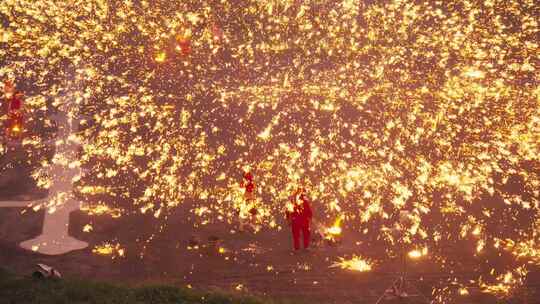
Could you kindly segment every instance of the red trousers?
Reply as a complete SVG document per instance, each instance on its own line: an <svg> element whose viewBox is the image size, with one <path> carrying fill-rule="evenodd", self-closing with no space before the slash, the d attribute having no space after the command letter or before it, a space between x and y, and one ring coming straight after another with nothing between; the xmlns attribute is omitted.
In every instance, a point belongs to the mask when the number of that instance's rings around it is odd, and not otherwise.
<svg viewBox="0 0 540 304"><path fill-rule="evenodd" d="M300 247L300 233L302 233L303 238L303 242L304 248L308 248L309 247L310 239L310 232L309 223L307 223L297 222L293 221L291 227L292 225L292 231L294 243L294 249L299 251Z"/></svg>

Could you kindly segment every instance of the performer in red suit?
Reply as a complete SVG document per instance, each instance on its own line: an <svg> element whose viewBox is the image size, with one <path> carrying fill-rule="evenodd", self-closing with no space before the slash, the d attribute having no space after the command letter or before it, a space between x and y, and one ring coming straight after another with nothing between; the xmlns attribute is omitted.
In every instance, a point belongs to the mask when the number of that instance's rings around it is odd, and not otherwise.
<svg viewBox="0 0 540 304"><path fill-rule="evenodd" d="M242 185L245 189L244 196L245 194L245 200L247 201L251 201L255 199L255 184L253 180L253 176L250 172L246 172L243 176L245 180L242 184Z"/></svg>
<svg viewBox="0 0 540 304"><path fill-rule="evenodd" d="M258 211L256 205L256 184L254 183L253 176L250 172L246 172L243 176L245 180L241 182L240 186L244 188L244 198L246 210L239 210L239 231L244 231L247 225L251 230L256 231L256 224Z"/></svg>
<svg viewBox="0 0 540 304"><path fill-rule="evenodd" d="M189 36L190 35L177 35L176 39L177 43L177 49L183 56L187 56L190 55L192 49L191 48L191 40Z"/></svg>
<svg viewBox="0 0 540 304"><path fill-rule="evenodd" d="M23 94L15 90L14 84L10 81L6 81L4 87L4 91L5 99L7 103L7 109L8 119L6 129L6 134L12 137L16 136L20 136L22 131L23 125Z"/></svg>
<svg viewBox="0 0 540 304"><path fill-rule="evenodd" d="M9 80L5 80L3 90L4 95L4 99L2 102L3 107L2 112L6 114L9 113L10 103L10 99L14 96L15 90L13 83Z"/></svg>
<svg viewBox="0 0 540 304"><path fill-rule="evenodd" d="M303 190L298 190L292 198L293 202L293 206L292 211L288 211L287 216L289 221L291 225L293 238L294 242L294 249L299 251L300 247L300 233L303 237L303 241L304 249L308 249L310 242L310 223L312 219L313 214L312 213L311 205L308 198L303 192ZM300 201L296 200L299 195Z"/></svg>

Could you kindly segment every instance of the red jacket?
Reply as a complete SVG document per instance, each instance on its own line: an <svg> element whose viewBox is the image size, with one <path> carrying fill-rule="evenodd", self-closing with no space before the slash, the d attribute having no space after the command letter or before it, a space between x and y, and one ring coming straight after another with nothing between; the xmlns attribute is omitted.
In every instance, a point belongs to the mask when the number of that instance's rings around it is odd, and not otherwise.
<svg viewBox="0 0 540 304"><path fill-rule="evenodd" d="M19 98L21 97L16 95L14 96L8 100L9 110L10 111L16 111L21 110L22 106L22 98Z"/></svg>
<svg viewBox="0 0 540 304"><path fill-rule="evenodd" d="M309 225L310 222L313 216L311 207L309 201L305 200L303 200L301 204L295 204L292 212L288 212L287 216L290 220L293 225Z"/></svg>

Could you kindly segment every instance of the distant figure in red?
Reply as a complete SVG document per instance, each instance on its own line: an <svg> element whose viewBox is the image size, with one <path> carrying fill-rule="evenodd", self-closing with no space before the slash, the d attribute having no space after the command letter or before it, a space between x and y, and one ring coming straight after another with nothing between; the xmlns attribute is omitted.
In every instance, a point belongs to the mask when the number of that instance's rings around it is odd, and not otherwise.
<svg viewBox="0 0 540 304"><path fill-rule="evenodd" d="M308 198L303 191L303 189L299 189L292 198L292 204L293 202L292 210L288 210L287 215L288 220L291 225L293 238L294 242L294 249L299 251L300 247L300 235L302 232L303 239L303 243L304 249L308 249L310 242L310 224L313 215L310 202ZM296 198L299 197L299 200Z"/></svg>
<svg viewBox="0 0 540 304"><path fill-rule="evenodd" d="M240 210L239 219L239 231L244 231L246 225L250 227L253 231L257 230L255 226L256 218L258 211L255 204L256 196L256 185L253 180L253 176L250 172L246 172L243 176L244 180L242 181L241 185L244 189L244 194L245 208Z"/></svg>
<svg viewBox="0 0 540 304"><path fill-rule="evenodd" d="M249 172L247 172L243 174L244 180L242 183L242 187L243 186L245 190L244 195L246 201L251 201L255 199L255 184L253 180L253 175Z"/></svg>
<svg viewBox="0 0 540 304"><path fill-rule="evenodd" d="M211 26L211 30L213 37L214 42L218 43L222 41L224 37L223 31L221 29L216 22L213 22Z"/></svg>
<svg viewBox="0 0 540 304"><path fill-rule="evenodd" d="M15 85L10 81L6 81L4 85L4 93L7 106L7 110L8 120L6 127L6 135L12 137L21 135L23 124L23 94L15 90Z"/></svg>
<svg viewBox="0 0 540 304"><path fill-rule="evenodd" d="M176 39L177 43L177 50L184 56L188 56L191 52L191 41L189 36L187 35L177 35Z"/></svg>
<svg viewBox="0 0 540 304"><path fill-rule="evenodd" d="M11 104L10 100L11 100L15 93L15 88L13 84L10 80L8 80L4 82L3 92L4 94L4 101L6 101L2 103L4 107L3 112L4 110L6 114L9 113L10 106Z"/></svg>

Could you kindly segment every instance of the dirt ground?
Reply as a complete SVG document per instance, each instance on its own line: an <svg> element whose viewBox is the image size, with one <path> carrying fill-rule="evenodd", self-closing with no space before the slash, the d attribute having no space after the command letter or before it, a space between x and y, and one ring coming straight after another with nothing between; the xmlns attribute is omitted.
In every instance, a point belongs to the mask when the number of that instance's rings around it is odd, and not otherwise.
<svg viewBox="0 0 540 304"><path fill-rule="evenodd" d="M385 248L374 248L363 244L362 239L352 238L356 233L344 227L342 245L334 247L326 245L293 255L291 234L284 223L281 231L263 229L259 233L243 232L233 232L235 227L225 223L215 223L197 227L191 220L190 203L185 203L170 216L165 227L151 216L126 216L116 219L106 216L92 216L80 211L71 214L69 229L71 235L90 244L88 248L58 256L47 256L24 250L17 244L40 235L45 212L21 208L0 208L0 265L19 274L30 274L36 263L45 263L58 269L66 276L134 285L164 283L204 290L220 290L296 300L300 303L375 303L401 272L402 264L398 258L386 258ZM410 284L409 293L417 293L416 288L429 299L433 299L431 287L447 285L448 277L477 278L480 274L473 271L475 265L471 264L470 271L444 272L429 256L421 260L407 262L407 277ZM511 299L498 300L473 288L469 289L470 295L457 297L448 302L459 304L486 303L540 303L539 273L534 271L528 276L527 288ZM0 189L0 201L9 199L24 200L44 196L37 192L30 179L23 179ZM350 257L354 254L370 258L376 262L372 271L362 273L331 267L340 257ZM125 256L117 257L93 253L92 248L105 243L120 243L125 252ZM425 303L421 297L413 297L406 301L390 300L380 303ZM199 249L189 248L189 242L194 236L200 240ZM220 244L214 248L208 241L209 236L220 238ZM82 227L90 223L94 230L86 234ZM462 254L459 250L450 248L455 256Z"/></svg>
<svg viewBox="0 0 540 304"><path fill-rule="evenodd" d="M229 233L233 227L223 224L215 224L194 228L189 220L188 205L171 215L168 225L148 243L147 239L160 227L151 218L140 217L113 219L107 216L89 216L81 212L72 213L69 233L79 239L90 243L89 248L59 256L47 256L23 250L16 244L39 235L43 219L43 212L28 211L21 215L21 208L0 208L0 264L19 274L29 274L36 263L41 262L56 267L66 276L87 278L135 285L159 283L164 283L204 290L216 289L242 293L249 293L279 298L297 299L299 303L317 301L321 303L374 303L399 273L401 265L397 259L385 260L376 265L372 271L363 273L329 267L340 257L355 254L374 257L383 256L383 252L365 252L361 246L345 238L340 248L327 246L291 255L291 238L288 230L253 233ZM437 267L427 259L408 264L410 282L431 299L431 288L447 278L449 274L437 271ZM126 251L125 257L100 256L92 252L92 248L107 241L119 242ZM455 299L456 303L497 303L496 299L471 289L471 295ZM528 291L528 295L498 303L540 303L533 300L538 291L536 287ZM206 241L211 236L218 236L225 251L221 254ZM199 249L188 249L189 240L195 235L202 240ZM382 303L423 303L419 297L407 301L386 301ZM91 222L95 230L89 233L82 232L83 226ZM469 272L452 276L469 276Z"/></svg>

